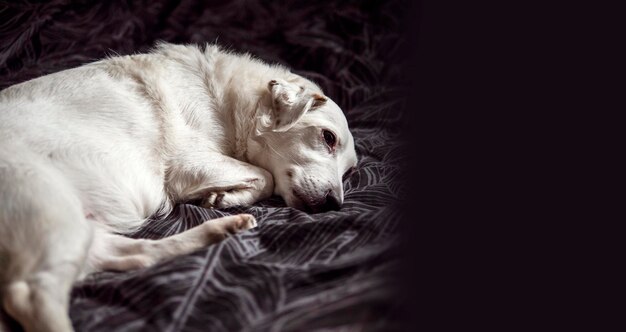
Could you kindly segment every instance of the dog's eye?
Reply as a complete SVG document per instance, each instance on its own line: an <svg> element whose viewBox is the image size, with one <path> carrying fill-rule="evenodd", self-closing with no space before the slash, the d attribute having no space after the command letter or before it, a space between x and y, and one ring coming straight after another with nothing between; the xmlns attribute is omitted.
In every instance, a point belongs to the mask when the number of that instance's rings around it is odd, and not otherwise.
<svg viewBox="0 0 626 332"><path fill-rule="evenodd" d="M326 143L330 148L334 148L336 144L336 138L335 134L328 130L323 130L323 136Z"/></svg>

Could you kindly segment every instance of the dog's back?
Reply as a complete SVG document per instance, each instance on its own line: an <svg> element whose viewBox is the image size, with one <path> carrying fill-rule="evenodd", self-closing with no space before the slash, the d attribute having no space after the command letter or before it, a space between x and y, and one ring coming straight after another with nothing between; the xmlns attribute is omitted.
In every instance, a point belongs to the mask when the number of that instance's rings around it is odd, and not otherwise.
<svg viewBox="0 0 626 332"><path fill-rule="evenodd" d="M80 67L44 77L9 88L0 94L0 149L7 150L12 146L13 153L4 155L1 163L16 164L10 160L29 153L28 163L60 170L79 196L86 214L90 214L97 220L104 220L122 230L131 228L145 219L146 215L158 208L164 197L162 184L163 172L157 149L161 139L159 124L149 105L141 101L133 91L98 67ZM4 183L5 189L14 187L11 183ZM31 199L38 199L36 192ZM11 181L10 177L0 181ZM143 192L136 191L145 188Z"/></svg>

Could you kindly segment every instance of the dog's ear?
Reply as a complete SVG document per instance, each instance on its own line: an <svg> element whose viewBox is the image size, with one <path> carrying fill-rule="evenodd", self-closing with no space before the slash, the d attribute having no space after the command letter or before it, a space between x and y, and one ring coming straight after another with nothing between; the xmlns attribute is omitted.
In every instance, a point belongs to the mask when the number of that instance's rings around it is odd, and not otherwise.
<svg viewBox="0 0 626 332"><path fill-rule="evenodd" d="M314 100L312 107L311 107L312 109L323 106L326 102L327 100L324 96L317 94L313 94L312 96Z"/></svg>
<svg viewBox="0 0 626 332"><path fill-rule="evenodd" d="M273 131L278 132L283 132L288 130L293 127L302 116L309 110L321 106L326 103L326 98L318 94L314 94L306 93L304 88L286 81L277 79L273 80L268 83L268 88L271 94L273 110Z"/></svg>

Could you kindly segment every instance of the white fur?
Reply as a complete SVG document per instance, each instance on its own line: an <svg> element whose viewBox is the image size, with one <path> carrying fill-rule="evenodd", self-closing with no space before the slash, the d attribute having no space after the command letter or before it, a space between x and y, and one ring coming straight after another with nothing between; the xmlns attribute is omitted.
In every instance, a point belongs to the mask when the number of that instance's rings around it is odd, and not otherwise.
<svg viewBox="0 0 626 332"><path fill-rule="evenodd" d="M251 215L239 215L213 220L184 233L158 241L130 239L116 234L135 230L151 215L168 213L175 203L197 199L210 208L248 205L274 194L281 195L289 206L314 211L326 210L331 195L340 205L343 201L342 174L357 164L354 143L341 109L313 83L279 66L271 66L245 55L230 54L210 45L204 47L160 44L152 53L110 58L15 85L0 92L0 289L5 309L29 331L63 331L72 329L67 313L69 290L73 281L91 272L105 269L122 270L144 267L216 242L233 233L254 227L256 223ZM333 149L326 144L322 129L336 134L337 144Z"/></svg>

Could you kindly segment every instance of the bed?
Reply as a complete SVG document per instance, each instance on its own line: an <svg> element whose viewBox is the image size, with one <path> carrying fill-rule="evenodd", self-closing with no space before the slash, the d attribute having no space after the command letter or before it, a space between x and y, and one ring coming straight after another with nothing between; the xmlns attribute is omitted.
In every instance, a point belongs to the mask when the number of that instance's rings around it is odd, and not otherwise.
<svg viewBox="0 0 626 332"><path fill-rule="evenodd" d="M345 184L345 203L340 211L310 215L285 206L281 199L274 197L250 207L213 210L186 204L178 205L170 215L152 220L131 237L161 238L187 230L209 219L236 213L250 213L256 216L260 226L252 230L229 238L223 242L144 270L123 273L105 272L92 275L76 284L72 291L70 314L76 331L204 331L401 330L398 316L400 301L393 288L400 263L396 247L400 214L395 204L402 196L402 152L400 138L403 74L399 61L403 44L400 15L405 5L402 1L347 1L325 2L242 0L228 1L182 1L116 1L98 2L80 1L16 2L0 1L0 89L32 78L83 64L107 56L148 51L159 40L175 43L216 43L233 50L251 53L266 61L286 64L297 73L313 80L343 108L354 136L359 161L356 173ZM20 329L3 311L0 316L10 330Z"/></svg>

